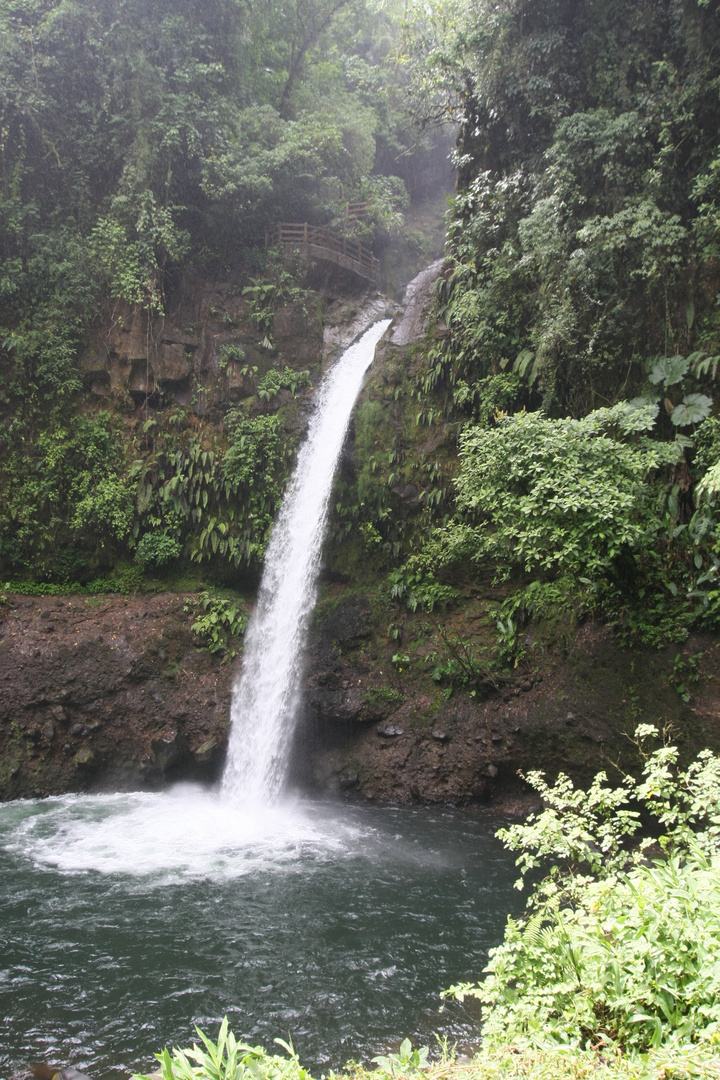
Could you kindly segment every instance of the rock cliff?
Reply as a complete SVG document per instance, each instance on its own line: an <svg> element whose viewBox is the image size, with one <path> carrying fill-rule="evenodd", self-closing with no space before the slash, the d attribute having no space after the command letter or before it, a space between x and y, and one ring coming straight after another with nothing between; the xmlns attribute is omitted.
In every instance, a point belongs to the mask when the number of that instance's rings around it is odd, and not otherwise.
<svg viewBox="0 0 720 1080"><path fill-rule="evenodd" d="M294 783L306 788L357 798L399 802L489 803L509 809L525 806L526 788L516 775L519 769L563 770L582 781L615 762L631 768L634 760L629 736L640 721L668 728L688 756L705 744L720 750L720 645L711 638L693 637L680 651L682 658L700 653L699 680L686 702L670 680L677 647L659 651L622 649L607 629L590 623L580 627L567 646L544 658L532 673L481 698L459 691L448 698L417 662L406 670L392 660L394 648L384 632L387 612L378 598L334 583L319 606L310 642L302 722L295 751ZM0 797L4 799L79 791L160 787L183 778L212 783L219 776L226 746L233 665L223 664L196 646L186 596L168 593L149 597L31 598L8 595L0 613ZM420 633L422 628L409 617L406 633ZM463 617L473 618L472 604Z"/></svg>
<svg viewBox="0 0 720 1080"><path fill-rule="evenodd" d="M498 684L455 690L435 680L437 640L482 639L487 633L487 603L496 598L491 580L470 575L457 605L440 618L410 612L390 598L384 575L371 568L352 537L327 552L328 568L309 641L302 722L296 740L294 782L300 786L355 798L401 801L500 803L509 809L526 806L527 792L517 770L564 770L583 781L612 762L634 766L630 735L641 720L669 729L688 755L705 745L720 749L720 645L700 636L663 651L623 649L607 628L591 623L560 627L549 638L525 629L530 661ZM0 611L0 799L112 788L156 788L183 778L213 783L222 767L227 739L231 687L235 667L210 656L193 636L191 596L167 591L154 596L30 597L5 593ZM220 333L215 320L191 329L116 321L88 354L83 365L93 393L164 394L181 403L204 373L210 373L206 401L223 401L242 391L239 373L217 371ZM329 358L389 307L386 299L365 297L365 303L340 298L327 305L325 335L319 321L287 308L275 319L275 347L292 353L294 363ZM383 400L388 369L408 364L427 331L427 317L442 264L437 262L410 285L403 306L378 352L368 392ZM394 491L402 513L411 517L419 505L417 484L399 482ZM690 694L678 692L676 672L691 659L696 678ZM442 426L422 434L421 453L435 453L446 434ZM225 335L237 345L238 328Z"/></svg>

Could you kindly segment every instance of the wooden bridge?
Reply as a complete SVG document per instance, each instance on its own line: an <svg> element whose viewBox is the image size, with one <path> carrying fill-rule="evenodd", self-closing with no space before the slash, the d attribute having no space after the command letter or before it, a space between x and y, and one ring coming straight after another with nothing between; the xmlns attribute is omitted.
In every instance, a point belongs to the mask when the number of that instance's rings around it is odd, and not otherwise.
<svg viewBox="0 0 720 1080"><path fill-rule="evenodd" d="M368 248L356 241L335 233L328 229L303 223L280 223L277 232L277 242L288 248L301 251L305 256L332 262L370 281L379 286L379 262Z"/></svg>

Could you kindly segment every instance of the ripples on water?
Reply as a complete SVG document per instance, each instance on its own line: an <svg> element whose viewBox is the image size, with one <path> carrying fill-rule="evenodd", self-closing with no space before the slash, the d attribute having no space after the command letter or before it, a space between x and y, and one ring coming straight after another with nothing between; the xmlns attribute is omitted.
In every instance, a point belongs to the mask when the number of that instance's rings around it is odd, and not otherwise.
<svg viewBox="0 0 720 1080"><path fill-rule="evenodd" d="M437 1029L467 1043L475 1034L474 1018L455 1005L439 1016L438 990L452 982L479 974L489 947L500 941L507 911L518 906L512 861L492 836L499 822L449 810L359 807L302 801L252 813L185 785L167 793L70 796L0 805L0 1005L5 1021L0 1047L0 1075L11 1074L30 1060L71 1062L101 1077L149 1067L162 1045L189 1045L195 1022L213 1034L226 1012L237 1035L271 1048L273 1038L291 1036L304 1064L317 1072L341 1066L349 1057L368 1058L407 1035L428 1042Z"/></svg>

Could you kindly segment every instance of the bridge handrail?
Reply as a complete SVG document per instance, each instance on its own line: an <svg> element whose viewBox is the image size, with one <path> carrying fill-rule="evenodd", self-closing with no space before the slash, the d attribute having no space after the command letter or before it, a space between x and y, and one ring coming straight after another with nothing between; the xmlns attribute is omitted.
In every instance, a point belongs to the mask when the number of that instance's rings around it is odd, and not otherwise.
<svg viewBox="0 0 720 1080"><path fill-rule="evenodd" d="M278 228L278 242L284 244L293 244L297 246L316 246L349 258L368 270L373 278L377 277L379 263L370 250L358 241L342 236L328 229L304 223L279 223Z"/></svg>

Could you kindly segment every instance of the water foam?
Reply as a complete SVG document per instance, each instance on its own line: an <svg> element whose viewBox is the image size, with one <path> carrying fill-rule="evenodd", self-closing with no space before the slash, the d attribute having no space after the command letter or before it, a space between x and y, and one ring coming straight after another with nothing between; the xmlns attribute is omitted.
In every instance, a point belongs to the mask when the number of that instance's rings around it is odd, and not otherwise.
<svg viewBox="0 0 720 1080"><path fill-rule="evenodd" d="M353 856L361 847L369 832L347 820L341 822L320 807L288 801L277 803L260 816L193 785L182 784L164 793L136 793L105 795L73 795L17 804L13 821L6 821L1 847L29 858L36 864L65 873L91 872L143 879L145 884L167 884L195 878L222 881L261 871L290 871L307 867L308 863Z"/></svg>

